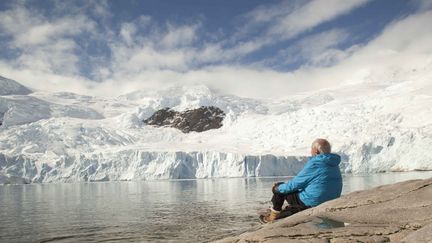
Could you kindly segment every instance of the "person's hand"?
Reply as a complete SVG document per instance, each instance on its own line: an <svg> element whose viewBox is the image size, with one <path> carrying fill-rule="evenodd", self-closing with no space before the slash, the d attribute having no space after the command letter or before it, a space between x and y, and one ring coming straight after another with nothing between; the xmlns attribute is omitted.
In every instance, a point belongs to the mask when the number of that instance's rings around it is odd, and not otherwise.
<svg viewBox="0 0 432 243"><path fill-rule="evenodd" d="M279 191L277 189L279 185L285 183L283 182L277 182L273 184L272 188L272 192L275 193Z"/></svg>

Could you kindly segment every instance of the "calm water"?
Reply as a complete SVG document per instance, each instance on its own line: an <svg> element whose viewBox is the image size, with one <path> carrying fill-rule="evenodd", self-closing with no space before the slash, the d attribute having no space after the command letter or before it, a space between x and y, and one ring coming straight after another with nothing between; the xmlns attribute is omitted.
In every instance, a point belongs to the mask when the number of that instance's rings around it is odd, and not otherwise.
<svg viewBox="0 0 432 243"><path fill-rule="evenodd" d="M237 178L233 179L215 179L172 181L84 183L74 184L41 184L0 186L0 242L69 242L86 241L90 242L139 241L174 241L187 242L206 241L230 234L244 231L258 225L257 211L269 206L270 188L273 182L289 180L287 178ZM401 173L378 174L362 176L345 176L344 181L344 193L399 181L432 177L432 172L410 172Z"/></svg>

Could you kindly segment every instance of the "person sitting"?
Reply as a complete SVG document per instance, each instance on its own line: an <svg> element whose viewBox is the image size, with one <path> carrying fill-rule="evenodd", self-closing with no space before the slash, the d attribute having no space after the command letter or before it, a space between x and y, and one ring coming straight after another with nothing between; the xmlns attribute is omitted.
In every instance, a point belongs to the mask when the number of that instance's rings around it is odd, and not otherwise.
<svg viewBox="0 0 432 243"><path fill-rule="evenodd" d="M273 194L271 201L273 205L269 215L260 217L263 223L267 223L293 214L311 207L314 207L324 202L340 197L342 189L342 178L339 166L341 159L339 155L331 153L331 145L326 139L317 139L312 143L311 150L312 156L301 171L292 179L285 183L281 182L273 184L272 190ZM281 212L284 201L287 201L289 205L282 215Z"/></svg>

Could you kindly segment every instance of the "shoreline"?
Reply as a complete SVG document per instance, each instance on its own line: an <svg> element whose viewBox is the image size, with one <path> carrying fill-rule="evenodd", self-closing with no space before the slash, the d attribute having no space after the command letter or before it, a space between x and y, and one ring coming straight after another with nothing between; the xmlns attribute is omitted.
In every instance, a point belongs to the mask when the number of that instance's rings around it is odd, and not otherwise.
<svg viewBox="0 0 432 243"><path fill-rule="evenodd" d="M243 233L216 241L219 242L333 242L432 242L432 178L422 180L412 180L375 187L371 189L352 192L334 200L322 204L294 215Z"/></svg>
<svg viewBox="0 0 432 243"><path fill-rule="evenodd" d="M179 181L211 180L239 179L252 179L275 178L291 178L295 175L273 176L251 176L247 177L243 176L233 177L212 177L200 178L178 179L134 179L112 180L88 181L61 181L39 182L31 182L28 178L16 177L7 177L4 173L0 172L0 186L19 185L41 185L64 184L70 184L93 183L98 183L137 182L165 182L170 181L174 182ZM373 175L392 175L418 173L432 173L432 170L412 170L410 171L386 171L370 173L342 173L342 177L361 177Z"/></svg>

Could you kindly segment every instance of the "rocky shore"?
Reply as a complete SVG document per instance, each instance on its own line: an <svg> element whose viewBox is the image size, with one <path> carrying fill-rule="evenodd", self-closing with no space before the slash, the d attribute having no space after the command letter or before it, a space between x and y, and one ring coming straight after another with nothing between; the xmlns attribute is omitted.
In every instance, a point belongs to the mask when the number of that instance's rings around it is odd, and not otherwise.
<svg viewBox="0 0 432 243"><path fill-rule="evenodd" d="M333 242L432 242L432 178L424 180L413 180L389 185L381 186L368 190L354 192L332 201L327 202L317 207L304 211L292 216L236 236L220 240L219 242Z"/></svg>

